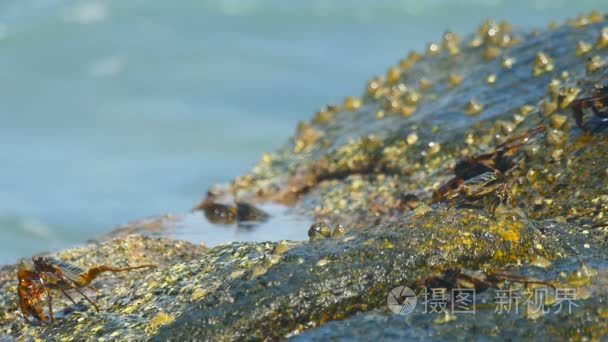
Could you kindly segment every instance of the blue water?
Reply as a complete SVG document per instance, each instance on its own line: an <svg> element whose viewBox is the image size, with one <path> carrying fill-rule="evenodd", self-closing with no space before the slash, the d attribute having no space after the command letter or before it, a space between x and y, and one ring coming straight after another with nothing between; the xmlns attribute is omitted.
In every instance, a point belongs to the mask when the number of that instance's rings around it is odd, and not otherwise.
<svg viewBox="0 0 608 342"><path fill-rule="evenodd" d="M561 20L595 8L605 12L608 8L605 0L589 1L543 0L532 1L494 0L357 1L211 0L192 1L112 0L105 1L1 0L0 5L0 263L12 262L18 257L79 244L125 222L161 213L186 213L213 183L226 182L247 170L264 151L273 150L291 135L298 120L308 119L317 107L329 102L340 102L344 95L360 94L366 79L385 70L412 49L422 49L428 40L437 40L447 28L467 34L486 18L506 19L523 28L544 27L552 20Z"/></svg>

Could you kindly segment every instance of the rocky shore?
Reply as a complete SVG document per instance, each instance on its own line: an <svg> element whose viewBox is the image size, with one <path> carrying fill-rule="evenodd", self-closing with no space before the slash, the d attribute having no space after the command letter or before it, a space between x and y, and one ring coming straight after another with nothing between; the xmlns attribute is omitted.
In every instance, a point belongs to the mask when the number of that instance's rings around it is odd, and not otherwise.
<svg viewBox="0 0 608 342"><path fill-rule="evenodd" d="M209 196L233 198L255 205L272 201L289 205L292 211L346 230L344 235L300 241L225 244L212 248L151 236L163 231L165 217L120 228L112 237L55 255L85 268L100 264L120 266L154 263L159 268L153 272L142 270L100 277L95 283L99 313L78 296L76 306L66 299L55 299L58 320L49 324L27 324L18 311L17 269L28 265L4 266L0 271L0 336L0 340L175 340L294 339L315 340L358 338L466 339L506 337L536 339L598 339L608 334L608 124L586 107L580 126L574 121L570 107L573 100L594 95L597 86L608 84L608 23L602 14L595 12L537 32L514 31L507 23L484 22L476 33L464 38L449 32L423 52L410 54L381 76L371 78L359 97L347 97L342 104L325 106L308 122L300 123L293 138L279 150L265 155L256 167L227 186L214 188ZM577 306L573 312L535 313L525 310L506 316L496 314L494 305L479 306L475 315L447 315L416 312L406 316L395 315L387 308L387 295L396 285L415 287L432 279L446 283L449 272L477 275L507 274L538 281L574 291ZM490 164L501 176L480 187L474 169ZM468 203L450 201L441 186L450 182L488 192L476 197L456 186L449 194ZM506 282L508 287L528 290L521 281ZM463 172L461 160L475 161ZM494 289L487 289L486 295L492 298ZM505 192L509 198L495 202Z"/></svg>

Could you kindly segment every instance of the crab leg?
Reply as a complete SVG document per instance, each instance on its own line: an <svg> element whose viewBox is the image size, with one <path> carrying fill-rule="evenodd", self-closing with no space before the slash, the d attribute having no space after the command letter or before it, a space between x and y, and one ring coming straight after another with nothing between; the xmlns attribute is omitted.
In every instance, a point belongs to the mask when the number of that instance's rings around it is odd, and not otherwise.
<svg viewBox="0 0 608 342"><path fill-rule="evenodd" d="M48 289L47 292L47 300L49 312L49 315L52 323L53 322L55 321L52 306L52 296L50 291Z"/></svg>
<svg viewBox="0 0 608 342"><path fill-rule="evenodd" d="M74 300L65 290L61 290L64 295L75 305L77 304Z"/></svg>
<svg viewBox="0 0 608 342"><path fill-rule="evenodd" d="M143 265L131 267L119 268L108 266L103 265L101 266L94 267L90 269L85 273L78 278L81 278L74 282L79 286L86 286L92 282L99 274L106 272L118 273L119 272L124 272L137 269L148 268L156 268L156 265Z"/></svg>
<svg viewBox="0 0 608 342"><path fill-rule="evenodd" d="M497 273L488 276L488 281L497 283L505 281L510 281L520 283L526 286L529 284L533 284L551 286L554 290L556 287L554 283L539 280L529 279L525 277L513 275Z"/></svg>
<svg viewBox="0 0 608 342"><path fill-rule="evenodd" d="M78 286L78 284L63 275L64 274L60 272L56 275L58 276L71 288L75 290L80 294L95 308L98 313L99 311L98 305L82 292Z"/></svg>

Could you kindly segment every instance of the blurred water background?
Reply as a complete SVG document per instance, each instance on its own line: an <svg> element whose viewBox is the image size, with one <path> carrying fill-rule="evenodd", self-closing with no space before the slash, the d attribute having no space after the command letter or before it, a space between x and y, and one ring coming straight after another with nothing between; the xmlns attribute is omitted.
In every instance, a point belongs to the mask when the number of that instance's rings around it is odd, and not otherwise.
<svg viewBox="0 0 608 342"><path fill-rule="evenodd" d="M274 0L203 0L199 1L107 0L64 1L54 0L1 0L0 5L0 263L7 263L31 254L76 245L105 232L118 224L152 215L186 212L198 202L212 183L225 182L247 170L264 151L273 150L291 135L298 120L308 119L316 109L328 102L340 102L343 96L360 94L368 77L383 72L411 49L421 50L429 40L438 40L446 29L468 34L486 18L505 19L522 28L544 28L552 20L560 21L594 9L607 11L606 1L534 0L390 0L296 1Z"/></svg>

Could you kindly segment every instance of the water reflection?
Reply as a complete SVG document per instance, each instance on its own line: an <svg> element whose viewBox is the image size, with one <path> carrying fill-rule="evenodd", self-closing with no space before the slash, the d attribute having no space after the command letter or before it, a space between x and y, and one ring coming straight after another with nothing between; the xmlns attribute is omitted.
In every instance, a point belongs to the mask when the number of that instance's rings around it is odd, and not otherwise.
<svg viewBox="0 0 608 342"><path fill-rule="evenodd" d="M170 237L189 241L195 243L203 243L210 247L233 241L255 241L304 240L308 239L307 231L311 224L310 219L289 213L289 209L282 205L264 205L261 210L268 214L263 222L255 221L246 221L236 220L232 223L216 224L207 219L205 213L200 211L187 215L175 225L175 229L169 235Z"/></svg>
<svg viewBox="0 0 608 342"><path fill-rule="evenodd" d="M267 204L256 208L250 205L244 205L245 208L257 210L265 215L263 220L254 221L248 220L239 220L237 216L237 207L233 208L227 212L222 210L230 207L224 205L221 209L224 216L220 220L216 214L203 211L197 211L184 215L167 215L139 221L117 228L108 235L104 236L101 240L133 233L137 233L157 237L164 237L188 241L197 244L202 244L211 247L230 242L238 241L245 242L255 242L289 240L308 240L308 229L312 223L308 218L292 213L290 208L276 204Z"/></svg>

